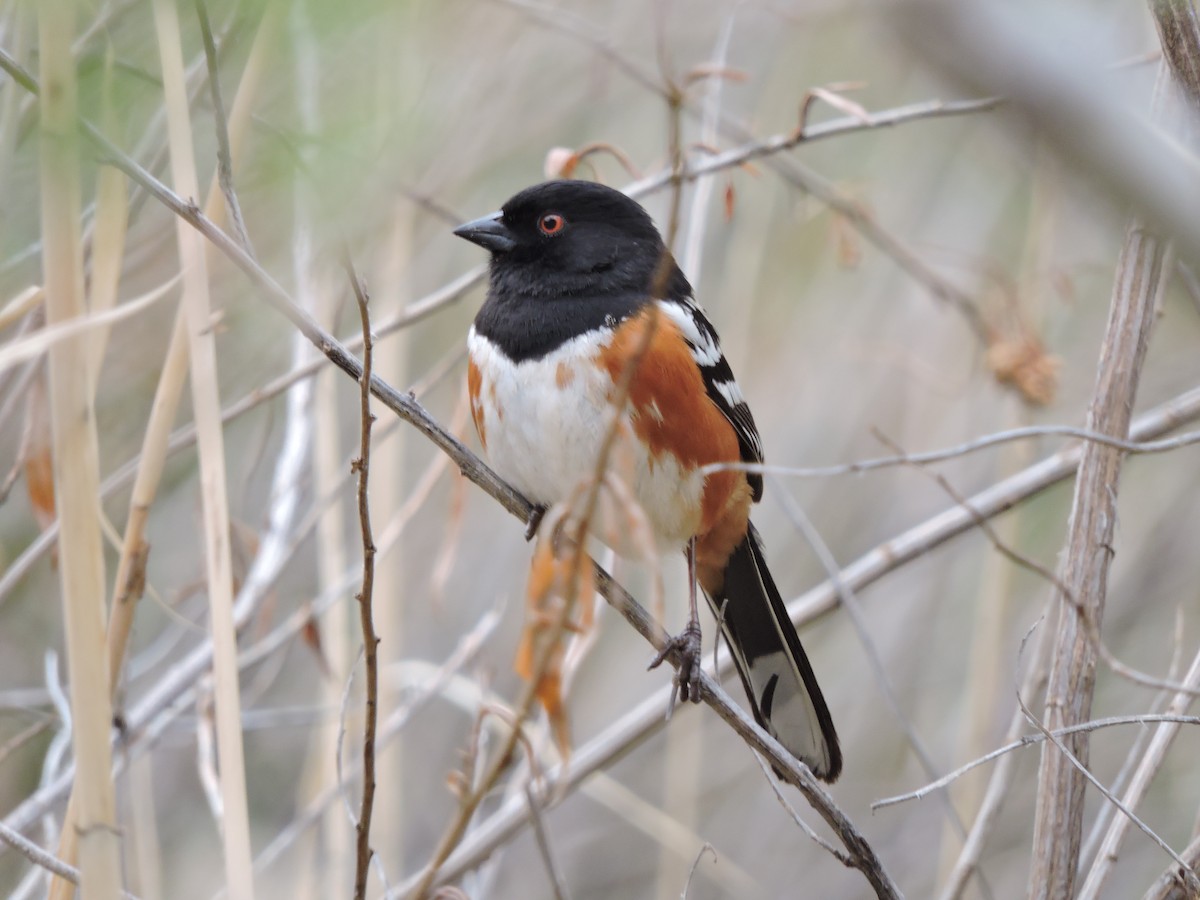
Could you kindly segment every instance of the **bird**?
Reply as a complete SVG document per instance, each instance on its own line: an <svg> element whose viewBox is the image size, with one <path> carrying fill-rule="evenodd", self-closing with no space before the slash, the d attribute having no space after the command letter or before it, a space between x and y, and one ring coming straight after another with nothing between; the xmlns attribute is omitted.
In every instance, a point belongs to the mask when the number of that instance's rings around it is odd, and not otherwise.
<svg viewBox="0 0 1200 900"><path fill-rule="evenodd" d="M488 291L468 334L468 385L472 418L491 467L542 511L569 496L584 473L595 468L610 417L611 400L627 366L632 366L626 401L635 450L631 488L661 548L682 548L687 558L690 589L688 622L650 666L658 665L671 650L680 653L675 691L681 699L700 702L700 629L695 592L697 581L729 646L756 721L819 778L832 783L842 771L842 753L829 709L766 562L762 539L748 516L763 493L762 474L735 468L704 468L722 463L763 463L764 455L755 419L720 347L718 336L646 209L622 192L592 181L556 180L530 186L511 197L500 210L459 226L453 233L490 252ZM536 512L526 537L537 528Z"/></svg>

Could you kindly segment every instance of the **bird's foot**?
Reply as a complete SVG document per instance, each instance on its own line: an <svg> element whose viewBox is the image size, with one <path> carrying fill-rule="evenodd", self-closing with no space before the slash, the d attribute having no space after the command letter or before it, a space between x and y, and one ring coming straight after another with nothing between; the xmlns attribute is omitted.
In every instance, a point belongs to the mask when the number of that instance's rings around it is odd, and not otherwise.
<svg viewBox="0 0 1200 900"><path fill-rule="evenodd" d="M673 654L678 654L679 664L676 673L669 711L674 705L677 696L681 701L701 702L700 680L701 670L701 632L699 623L693 620L688 622L682 632L670 638L648 666L653 670Z"/></svg>

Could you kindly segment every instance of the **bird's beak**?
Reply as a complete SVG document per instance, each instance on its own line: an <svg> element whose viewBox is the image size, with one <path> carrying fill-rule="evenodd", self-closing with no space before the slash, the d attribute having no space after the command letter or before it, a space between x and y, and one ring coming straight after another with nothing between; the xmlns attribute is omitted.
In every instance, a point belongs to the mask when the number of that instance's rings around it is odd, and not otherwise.
<svg viewBox="0 0 1200 900"><path fill-rule="evenodd" d="M496 212L464 224L454 230L454 234L478 245L494 253L505 253L516 247L516 241L512 233L502 220L503 212Z"/></svg>

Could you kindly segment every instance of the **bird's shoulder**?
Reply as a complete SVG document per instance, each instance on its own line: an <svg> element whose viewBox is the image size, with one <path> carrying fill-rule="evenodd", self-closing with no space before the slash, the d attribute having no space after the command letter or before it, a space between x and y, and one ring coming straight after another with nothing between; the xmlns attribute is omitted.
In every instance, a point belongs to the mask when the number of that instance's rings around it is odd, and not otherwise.
<svg viewBox="0 0 1200 900"><path fill-rule="evenodd" d="M722 350L717 332L700 306L690 294L656 300L656 306L678 330L686 344L699 371L709 398L718 408L733 427L736 432L743 462L760 463L764 460L761 440L753 415ZM762 496L762 475L751 473L748 477L756 500Z"/></svg>

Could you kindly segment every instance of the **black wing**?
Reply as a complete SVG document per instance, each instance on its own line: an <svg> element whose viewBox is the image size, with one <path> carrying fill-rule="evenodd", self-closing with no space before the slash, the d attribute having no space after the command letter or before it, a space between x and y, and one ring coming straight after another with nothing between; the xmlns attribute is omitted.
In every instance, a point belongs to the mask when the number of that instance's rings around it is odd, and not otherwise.
<svg viewBox="0 0 1200 900"><path fill-rule="evenodd" d="M743 463L762 463L764 459L760 437L750 409L722 352L716 332L698 304L689 296L658 301L662 309L678 327L687 342L700 369L708 395L735 429ZM747 479L752 489L754 502L761 499L763 488L762 474L747 472Z"/></svg>

